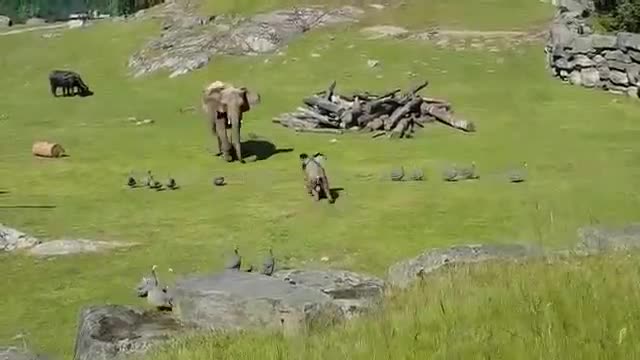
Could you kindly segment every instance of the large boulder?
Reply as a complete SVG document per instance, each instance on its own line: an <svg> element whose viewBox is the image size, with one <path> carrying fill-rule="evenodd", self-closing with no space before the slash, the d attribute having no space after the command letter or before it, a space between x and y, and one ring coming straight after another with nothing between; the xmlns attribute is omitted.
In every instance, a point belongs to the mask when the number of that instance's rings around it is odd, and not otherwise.
<svg viewBox="0 0 640 360"><path fill-rule="evenodd" d="M640 52L640 34L631 33L627 32L619 32L617 35L617 47L621 49L632 49Z"/></svg>
<svg viewBox="0 0 640 360"><path fill-rule="evenodd" d="M28 235L15 229L0 224L0 252L4 251L8 252L20 249L30 248L41 243L41 240L34 237Z"/></svg>
<svg viewBox="0 0 640 360"><path fill-rule="evenodd" d="M596 52L593 46L593 35L589 36L584 36L576 37L572 43L569 51L574 54L592 54Z"/></svg>
<svg viewBox="0 0 640 360"><path fill-rule="evenodd" d="M6 28L12 26L13 24L12 20L8 17L3 15L0 15L0 28Z"/></svg>
<svg viewBox="0 0 640 360"><path fill-rule="evenodd" d="M618 228L596 227L583 227L578 230L579 241L577 245L578 249L589 252L596 252L612 250L628 250L640 248L640 223L636 223Z"/></svg>
<svg viewBox="0 0 640 360"><path fill-rule="evenodd" d="M13 347L9 347L5 348L0 348L0 360L48 360L49 358L43 355L36 354Z"/></svg>
<svg viewBox="0 0 640 360"><path fill-rule="evenodd" d="M608 35L593 34L591 37L592 46L596 49L617 49L617 37L615 36Z"/></svg>
<svg viewBox="0 0 640 360"><path fill-rule="evenodd" d="M593 68L585 68L580 71L581 78L581 82L583 86L591 88L591 87L595 87L599 84L600 80L600 75L597 69Z"/></svg>
<svg viewBox="0 0 640 360"><path fill-rule="evenodd" d="M542 249L538 247L530 245L510 244L481 244L479 245L463 245L446 248L428 250L417 257L399 262L391 266L388 270L388 280L390 285L400 288L405 288L426 275L447 266L456 264L473 263L495 260L511 260L526 259L531 257L544 255Z"/></svg>
<svg viewBox="0 0 640 360"><path fill-rule="evenodd" d="M385 284L383 280L375 277L347 271L335 270L286 270L276 272L273 276L294 285L309 287L317 290L331 297L334 303L340 307L343 317L349 319L366 311L376 306L383 296L385 288Z"/></svg>
<svg viewBox="0 0 640 360"><path fill-rule="evenodd" d="M105 305L89 307L81 311L80 315L73 360L102 360L121 359L131 354L140 354L146 352L150 347L166 341L186 330L168 313L153 311L144 311L130 307L114 305Z"/></svg>
<svg viewBox="0 0 640 360"><path fill-rule="evenodd" d="M218 274L184 278L177 281L174 288L175 313L183 323L205 330L237 330L251 328L259 328L280 329L287 334L294 334L308 326L312 326L318 321L332 321L343 317L341 308L333 302L331 296L313 288L295 284L276 278L253 273L226 271Z"/></svg>
<svg viewBox="0 0 640 360"><path fill-rule="evenodd" d="M595 62L588 57L588 56L580 54L579 54L574 57L573 62L575 66L581 69L583 68L587 68L595 66Z"/></svg>
<svg viewBox="0 0 640 360"><path fill-rule="evenodd" d="M612 69L609 74L609 78L610 82L616 85L622 86L626 86L629 85L629 79L626 73L627 72L624 72Z"/></svg>

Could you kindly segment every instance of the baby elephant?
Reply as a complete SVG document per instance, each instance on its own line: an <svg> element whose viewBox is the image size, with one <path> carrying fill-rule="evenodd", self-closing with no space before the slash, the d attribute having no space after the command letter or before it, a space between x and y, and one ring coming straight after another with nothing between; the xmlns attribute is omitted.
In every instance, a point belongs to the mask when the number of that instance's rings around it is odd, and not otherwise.
<svg viewBox="0 0 640 360"><path fill-rule="evenodd" d="M316 153L313 157L309 157L305 152L299 155L302 164L302 168L304 175L304 181L307 192L313 196L316 201L320 200L322 193L327 198L330 203L334 203L335 200L330 190L328 179L324 168L322 164L324 157L321 153Z"/></svg>

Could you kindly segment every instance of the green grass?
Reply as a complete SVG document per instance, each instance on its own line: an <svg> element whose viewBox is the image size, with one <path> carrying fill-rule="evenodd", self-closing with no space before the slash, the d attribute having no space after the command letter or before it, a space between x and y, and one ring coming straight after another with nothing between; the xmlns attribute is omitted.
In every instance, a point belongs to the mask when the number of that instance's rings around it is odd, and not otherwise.
<svg viewBox="0 0 640 360"><path fill-rule="evenodd" d="M246 0L205 0L201 8L203 13L208 14L230 13L243 14L248 14L308 4L315 5L319 4L333 6L350 5L358 7L366 11L366 15L363 20L363 24L395 24L406 27L419 29L434 26L455 29L488 30L505 30L528 29L532 26L544 24L550 17L552 6L538 1L526 0L479 0L475 1L459 0L444 1L440 0L410 0L402 1L396 0L375 2L360 0ZM377 10L368 5L377 3L385 4L386 8Z"/></svg>
<svg viewBox="0 0 640 360"><path fill-rule="evenodd" d="M1 289L0 343L10 343L15 335L24 332L33 348L68 358L72 350L79 307L94 303L140 304L131 289L151 264L174 268L178 274L218 270L234 243L249 261L256 263L266 247L273 244L277 257L292 266L343 268L382 275L389 264L429 248L469 242L535 242L554 248L573 243L577 227L596 222L615 225L633 221L640 208L635 179L640 175L637 101L561 84L545 72L540 43L500 52L439 50L425 43L364 40L347 27L316 32L290 45L283 56L241 58L221 57L205 69L171 80L164 73L137 80L126 77L127 56L158 29L156 24L107 23L65 33L60 38L44 39L37 33L0 37L1 89L0 112L9 116L0 122L0 189L10 191L0 195L0 221L46 239L65 237L140 242L139 247L107 254L38 260L20 254L0 257ZM450 99L459 115L477 122L478 133L468 135L437 125L421 130L416 139L404 141L371 140L369 136L343 135L333 144L330 136L298 134L270 123L272 116L299 106L301 98L337 79L339 92L356 89L379 90L411 85L408 70L430 80L428 95ZM261 92L264 103L247 114L245 129L293 151L250 164L224 163L207 152L215 144L200 113L180 114L178 108L198 105L203 85L217 79L251 87ZM345 188L336 204L314 203L303 191L297 153L321 151L328 156L327 169L333 186ZM47 73L56 67L78 70L97 95L82 99L51 98L48 90ZM141 172L150 169L163 178L170 173L183 186L180 191L158 193L146 190L128 190L123 185L131 169ZM451 184L439 181L440 171L449 164L476 161L482 178L475 182ZM426 168L427 182L389 183L379 178L395 166ZM42 139L62 143L71 157L53 160L34 158L30 152L32 142ZM523 161L529 162L531 180L519 185L508 184L500 174ZM138 127L127 122L129 116L155 119L155 125ZM211 178L223 174L231 185L223 188L211 187ZM12 205L55 205L53 209L10 208ZM380 59L382 67L372 70L365 65L368 58ZM529 20L496 17L496 24ZM318 260L325 255L331 260L325 264Z"/></svg>
<svg viewBox="0 0 640 360"><path fill-rule="evenodd" d="M176 342L146 357L153 360L292 359L318 360L325 359L517 359L618 359L637 358L640 348L636 340L640 311L633 304L640 300L640 292L637 285L640 278L637 267L638 256L617 255L573 260L554 265L538 262L524 265L508 264L487 264L476 266L464 266L426 278L425 283L393 298L383 310L358 321L327 330L315 331L304 337L284 338L276 334L252 333L241 336L202 336Z"/></svg>

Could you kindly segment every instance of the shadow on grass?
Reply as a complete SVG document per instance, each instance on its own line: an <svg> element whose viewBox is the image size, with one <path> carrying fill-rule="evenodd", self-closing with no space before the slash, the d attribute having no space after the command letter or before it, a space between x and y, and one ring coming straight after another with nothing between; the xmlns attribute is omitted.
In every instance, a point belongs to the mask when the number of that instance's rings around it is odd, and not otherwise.
<svg viewBox="0 0 640 360"><path fill-rule="evenodd" d="M0 205L0 209L53 209L58 207L54 205Z"/></svg>
<svg viewBox="0 0 640 360"><path fill-rule="evenodd" d="M257 161L261 160L265 160L276 154L292 152L293 148L278 149L274 144L269 141L263 140L248 140L241 143L243 157L248 157L255 156Z"/></svg>

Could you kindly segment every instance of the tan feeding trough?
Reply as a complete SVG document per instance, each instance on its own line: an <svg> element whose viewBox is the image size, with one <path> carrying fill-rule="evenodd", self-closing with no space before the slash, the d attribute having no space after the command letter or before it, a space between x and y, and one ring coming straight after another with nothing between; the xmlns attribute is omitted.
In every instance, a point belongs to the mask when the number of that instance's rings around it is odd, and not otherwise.
<svg viewBox="0 0 640 360"><path fill-rule="evenodd" d="M57 158L63 156L65 152L64 148L60 144L41 141L33 143L32 150L33 155L41 157Z"/></svg>

